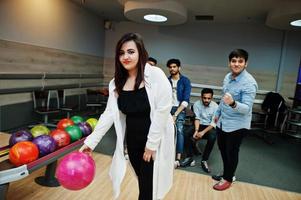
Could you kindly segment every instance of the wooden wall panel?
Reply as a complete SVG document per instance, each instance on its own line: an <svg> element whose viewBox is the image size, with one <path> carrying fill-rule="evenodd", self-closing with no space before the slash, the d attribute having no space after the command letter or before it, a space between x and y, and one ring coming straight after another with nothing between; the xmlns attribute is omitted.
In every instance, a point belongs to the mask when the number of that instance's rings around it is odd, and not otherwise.
<svg viewBox="0 0 301 200"><path fill-rule="evenodd" d="M30 87L39 87L53 85L59 85L85 83L102 83L103 71L103 58L84 54L37 46L4 40L0 40L0 73L24 73L28 74L37 73L71 74L95 74L99 75L99 78L91 79L52 79L43 81L35 79L28 79L4 80L0 80L0 89ZM21 102L25 102L29 100L29 94L17 94L20 98L16 99L16 95L0 95L1 105L4 105ZM75 92L83 93L83 91L73 90L72 95Z"/></svg>
<svg viewBox="0 0 301 200"><path fill-rule="evenodd" d="M8 41L0 40L0 66L1 72L5 72L32 73L39 72L62 73L97 73L102 74L102 67L103 59L100 57L88 55L65 51L61 50L35 46L31 45Z"/></svg>

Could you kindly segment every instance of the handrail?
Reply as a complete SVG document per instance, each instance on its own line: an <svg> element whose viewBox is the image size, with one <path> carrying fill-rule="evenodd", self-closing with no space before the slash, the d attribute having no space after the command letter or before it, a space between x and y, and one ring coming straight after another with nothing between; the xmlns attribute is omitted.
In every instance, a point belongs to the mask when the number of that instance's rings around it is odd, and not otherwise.
<svg viewBox="0 0 301 200"><path fill-rule="evenodd" d="M262 99L254 99L254 104L262 104L264 100ZM213 99L220 101L222 98L222 96L220 95L213 95ZM200 97L201 94L199 93L191 93L191 95L189 96L194 97Z"/></svg>
<svg viewBox="0 0 301 200"><path fill-rule="evenodd" d="M45 73L40 72L42 73L31 73L33 74L25 73L0 73L0 79L4 80L19 79L76 79L81 78L88 79L99 78L103 78L103 75L101 74L85 74L81 73L77 74L67 74Z"/></svg>
<svg viewBox="0 0 301 200"><path fill-rule="evenodd" d="M37 87L33 87L15 88L10 88L0 89L0 95L3 94L8 94L21 93L25 93L40 90L45 90L62 89L70 89L81 88L96 87L100 87L107 86L107 84L99 83L80 83L76 84L72 84L58 85L53 85L41 87L35 86Z"/></svg>
<svg viewBox="0 0 301 200"><path fill-rule="evenodd" d="M194 88L210 88L216 90L222 90L222 87L220 86L209 85L203 84L191 83L191 86ZM255 93L264 95L270 92L272 91L264 90L259 90Z"/></svg>

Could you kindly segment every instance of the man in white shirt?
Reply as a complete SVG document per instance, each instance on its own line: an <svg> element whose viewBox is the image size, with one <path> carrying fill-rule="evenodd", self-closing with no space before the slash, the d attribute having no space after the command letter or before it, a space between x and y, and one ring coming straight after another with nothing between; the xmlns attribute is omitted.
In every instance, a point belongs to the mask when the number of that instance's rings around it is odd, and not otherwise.
<svg viewBox="0 0 301 200"><path fill-rule="evenodd" d="M214 121L214 115L218 107L217 103L212 101L213 95L213 90L208 88L204 88L201 92L200 100L196 101L193 106L193 110L195 115L194 126L194 130L190 131L186 136L185 141L187 152L187 156L186 160L192 160L192 148L193 142L196 142L203 138L208 140L207 141L204 151L202 155L201 167L205 172L210 173L210 169L207 162L216 140L216 136L215 129L216 125ZM191 139L191 135L192 137L194 139Z"/></svg>

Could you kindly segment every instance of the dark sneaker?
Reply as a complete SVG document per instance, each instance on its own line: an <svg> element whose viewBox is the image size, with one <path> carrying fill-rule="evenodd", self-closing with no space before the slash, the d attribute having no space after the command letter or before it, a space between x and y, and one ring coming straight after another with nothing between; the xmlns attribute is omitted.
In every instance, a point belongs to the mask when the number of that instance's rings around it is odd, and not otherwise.
<svg viewBox="0 0 301 200"><path fill-rule="evenodd" d="M222 175L212 175L212 179L216 180L217 181L221 181L222 177L224 176Z"/></svg>
<svg viewBox="0 0 301 200"><path fill-rule="evenodd" d="M217 181L221 181L223 177L223 175L213 175L212 178L213 179ZM232 182L233 184L236 180L236 177L234 176L233 175Z"/></svg>
<svg viewBox="0 0 301 200"><path fill-rule="evenodd" d="M208 165L207 161L201 161L201 166L203 170L207 173L210 173L211 172Z"/></svg>
<svg viewBox="0 0 301 200"><path fill-rule="evenodd" d="M195 161L192 157L188 157L186 158L182 161L180 162L180 166L183 167L191 166L195 166Z"/></svg>

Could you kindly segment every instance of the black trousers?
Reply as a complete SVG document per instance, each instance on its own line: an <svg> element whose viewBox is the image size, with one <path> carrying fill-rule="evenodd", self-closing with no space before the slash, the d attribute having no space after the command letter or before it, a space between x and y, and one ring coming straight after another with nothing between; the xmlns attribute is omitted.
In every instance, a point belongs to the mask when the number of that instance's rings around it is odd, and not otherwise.
<svg viewBox="0 0 301 200"><path fill-rule="evenodd" d="M204 152L203 151L202 159L203 161L207 161L208 160L214 146L216 139L216 133L215 129L212 129L204 135L201 139L206 139L207 141ZM193 137L194 131L194 125L192 125L188 127L185 126L186 131L185 132L185 146L187 157L192 157L193 155L193 146L197 145L195 143L199 140L195 140ZM202 124L199 128L199 131L201 131L208 127L209 126L203 125Z"/></svg>
<svg viewBox="0 0 301 200"><path fill-rule="evenodd" d="M149 161L151 162L146 162L143 160L144 148L132 148L128 147L128 153L130 162L133 167L138 179L139 191L139 200L152 200L153 184L153 160Z"/></svg>
<svg viewBox="0 0 301 200"><path fill-rule="evenodd" d="M242 140L247 133L248 129L241 129L231 132L225 132L218 128L217 129L217 141L219 149L220 150L223 162L223 178L229 182L232 182L232 178L234 175L238 164L239 158L239 151Z"/></svg>

